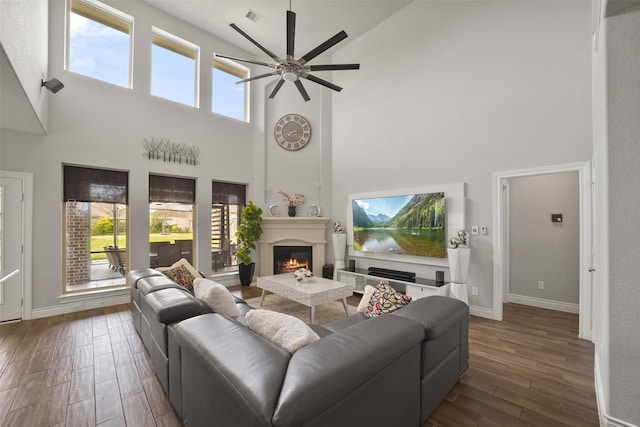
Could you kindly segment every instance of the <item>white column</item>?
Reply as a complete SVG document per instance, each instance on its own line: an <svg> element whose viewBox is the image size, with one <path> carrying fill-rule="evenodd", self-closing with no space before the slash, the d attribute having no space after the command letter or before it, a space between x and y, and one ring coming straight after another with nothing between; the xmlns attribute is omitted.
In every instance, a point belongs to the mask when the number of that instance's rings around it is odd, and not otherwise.
<svg viewBox="0 0 640 427"><path fill-rule="evenodd" d="M458 299L468 304L468 294L466 286L466 282L470 258L470 247L459 247L457 248L449 248L448 252L451 282L450 291L450 297Z"/></svg>
<svg viewBox="0 0 640 427"><path fill-rule="evenodd" d="M334 280L336 280L337 274L337 269L344 269L346 265L346 233L333 233L332 237L335 263L334 268Z"/></svg>

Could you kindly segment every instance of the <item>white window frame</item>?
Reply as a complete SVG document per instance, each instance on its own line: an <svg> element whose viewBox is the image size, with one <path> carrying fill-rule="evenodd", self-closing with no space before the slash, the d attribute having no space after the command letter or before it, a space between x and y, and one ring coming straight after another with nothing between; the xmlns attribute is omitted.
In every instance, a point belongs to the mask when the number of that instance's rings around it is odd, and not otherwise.
<svg viewBox="0 0 640 427"><path fill-rule="evenodd" d="M190 42L166 31L152 25L152 46L155 45L159 46L186 57L194 59L194 107L199 109L200 101L200 46ZM153 78L153 59L152 57L150 83ZM151 94L154 96L166 99L160 96ZM151 93L151 89L152 85L150 85L149 92ZM168 101L177 102L172 100Z"/></svg>
<svg viewBox="0 0 640 427"><path fill-rule="evenodd" d="M64 58L65 70L97 80L112 84L113 83L75 72L70 69L69 59L70 53L70 29L71 13L77 13L87 18L99 23L124 32L123 28L128 28L126 32L129 36L129 60L128 83L127 88L133 89L133 78L134 36L134 17L105 4L95 0L68 0L65 27L65 47ZM73 11L74 6L80 8L85 12L84 14Z"/></svg>
<svg viewBox="0 0 640 427"><path fill-rule="evenodd" d="M250 78L250 69L234 61L224 58L214 57L212 64L212 76L214 68L235 75L241 80ZM244 82L244 122L250 123L250 82ZM215 114L224 115L213 111L213 93L212 95L212 100L211 111ZM215 89L215 83L212 78L213 91Z"/></svg>

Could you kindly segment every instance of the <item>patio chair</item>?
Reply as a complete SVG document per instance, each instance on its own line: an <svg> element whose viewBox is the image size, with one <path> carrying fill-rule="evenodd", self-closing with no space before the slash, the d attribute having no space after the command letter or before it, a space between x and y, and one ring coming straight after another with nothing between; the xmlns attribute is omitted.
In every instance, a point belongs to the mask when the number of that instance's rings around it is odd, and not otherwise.
<svg viewBox="0 0 640 427"><path fill-rule="evenodd" d="M109 268L112 270L117 271L119 265L115 254L115 250L114 246L110 245L106 245L108 246L103 246L103 249L106 256L109 264Z"/></svg>
<svg viewBox="0 0 640 427"><path fill-rule="evenodd" d="M179 245L174 244L166 243L158 246L158 267L169 267L181 258L180 249Z"/></svg>
<svg viewBox="0 0 640 427"><path fill-rule="evenodd" d="M126 249L118 249L116 245L114 252L112 253L114 254L117 261L117 271L124 276L125 276L126 272L126 266L125 262L126 258Z"/></svg>

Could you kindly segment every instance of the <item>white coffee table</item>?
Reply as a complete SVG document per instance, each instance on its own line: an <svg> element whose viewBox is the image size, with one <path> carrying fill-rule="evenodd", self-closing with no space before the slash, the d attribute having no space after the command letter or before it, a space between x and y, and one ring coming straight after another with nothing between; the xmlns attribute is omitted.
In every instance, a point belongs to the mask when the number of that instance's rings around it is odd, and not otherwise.
<svg viewBox="0 0 640 427"><path fill-rule="evenodd" d="M261 277L257 278L257 286L263 290L260 303L261 307L267 291L271 292L310 307L310 322L314 323L315 306L335 301L341 299L347 316L349 315L347 306L346 297L352 295L353 291L353 285L345 282L339 282L318 277L312 277L303 282L298 283L292 273L286 273L277 275Z"/></svg>

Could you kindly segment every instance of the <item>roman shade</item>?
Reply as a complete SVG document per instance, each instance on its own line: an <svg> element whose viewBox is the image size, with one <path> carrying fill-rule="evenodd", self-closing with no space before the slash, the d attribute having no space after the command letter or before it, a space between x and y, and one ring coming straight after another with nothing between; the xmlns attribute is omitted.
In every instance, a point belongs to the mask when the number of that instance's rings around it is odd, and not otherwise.
<svg viewBox="0 0 640 427"><path fill-rule="evenodd" d="M174 203L195 204L195 179L183 178L149 174L149 202Z"/></svg>
<svg viewBox="0 0 640 427"><path fill-rule="evenodd" d="M246 185L240 184L212 181L212 204L235 205L240 205L244 206L246 203Z"/></svg>
<svg viewBox="0 0 640 427"><path fill-rule="evenodd" d="M63 196L63 201L96 202L128 204L128 172L63 165L63 179L64 183Z"/></svg>

